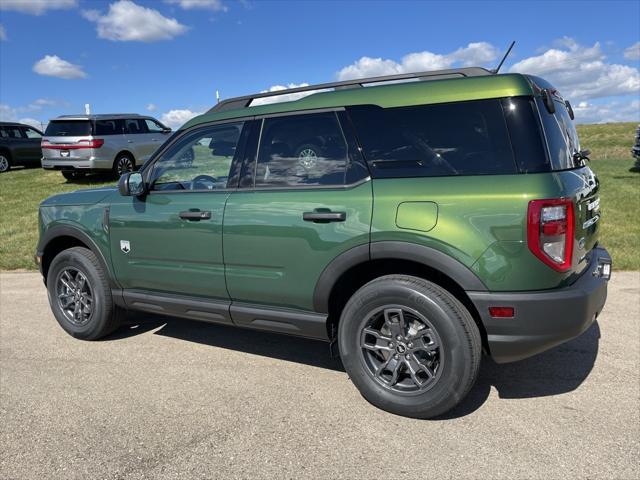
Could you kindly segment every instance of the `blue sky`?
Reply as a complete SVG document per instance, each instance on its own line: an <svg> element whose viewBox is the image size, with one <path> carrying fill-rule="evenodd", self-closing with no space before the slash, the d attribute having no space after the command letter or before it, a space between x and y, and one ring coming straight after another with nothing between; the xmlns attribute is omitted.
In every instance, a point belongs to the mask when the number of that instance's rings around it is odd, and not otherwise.
<svg viewBox="0 0 640 480"><path fill-rule="evenodd" d="M285 85L323 82L342 78L475 64L493 66L512 39L518 44L502 71L522 71L539 74L553 82L574 105L579 122L640 120L640 1L529 2L290 2L207 0L0 0L0 119L44 122L60 114L83 112L85 103L90 103L94 112L129 112L150 113L175 127L214 104L216 89L225 98Z"/></svg>

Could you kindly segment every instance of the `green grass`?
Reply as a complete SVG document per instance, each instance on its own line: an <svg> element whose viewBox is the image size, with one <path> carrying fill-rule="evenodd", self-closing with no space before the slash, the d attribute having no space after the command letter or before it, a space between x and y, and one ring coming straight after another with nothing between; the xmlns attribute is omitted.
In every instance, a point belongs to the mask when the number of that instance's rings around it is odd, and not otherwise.
<svg viewBox="0 0 640 480"><path fill-rule="evenodd" d="M636 123L621 123L602 125L585 125L578 128L583 148L591 150L592 167L596 172L601 183L601 208L603 213L601 240L613 256L614 265L617 270L640 270L640 222L638 218L640 210L640 174L628 172L634 161L629 152L633 142ZM70 184L58 173L35 169L17 169L0 175L0 270L35 269L33 258L38 235L37 220L38 203L53 194L77 189L116 184L110 177L90 177Z"/></svg>

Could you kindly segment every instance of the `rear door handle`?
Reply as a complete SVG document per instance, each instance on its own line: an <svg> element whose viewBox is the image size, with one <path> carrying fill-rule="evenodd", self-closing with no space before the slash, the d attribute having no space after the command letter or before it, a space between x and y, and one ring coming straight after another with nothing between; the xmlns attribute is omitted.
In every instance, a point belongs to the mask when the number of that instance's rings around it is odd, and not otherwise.
<svg viewBox="0 0 640 480"><path fill-rule="evenodd" d="M206 220L211 219L212 215L211 211L190 210L186 211L179 212L179 218L190 221L195 221Z"/></svg>
<svg viewBox="0 0 640 480"><path fill-rule="evenodd" d="M312 212L303 212L303 220L318 223L341 222L346 221L346 212L335 212L318 209Z"/></svg>

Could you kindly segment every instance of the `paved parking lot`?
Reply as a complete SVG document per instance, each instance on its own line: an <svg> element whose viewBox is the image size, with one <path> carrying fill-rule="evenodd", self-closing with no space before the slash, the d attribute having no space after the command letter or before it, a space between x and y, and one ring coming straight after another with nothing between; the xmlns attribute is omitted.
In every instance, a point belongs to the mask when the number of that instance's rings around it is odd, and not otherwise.
<svg viewBox="0 0 640 480"><path fill-rule="evenodd" d="M276 478L638 478L640 474L640 372L640 273L617 273L611 283L608 304L598 323L576 340L540 356L510 365L497 365L485 359L476 388L457 409L440 420L420 421L389 415L367 404L353 387L338 361L329 359L327 344L237 329L136 314L130 324L105 341L90 343L72 339L59 328L50 312L42 282L37 274L0 273L0 479Z"/></svg>

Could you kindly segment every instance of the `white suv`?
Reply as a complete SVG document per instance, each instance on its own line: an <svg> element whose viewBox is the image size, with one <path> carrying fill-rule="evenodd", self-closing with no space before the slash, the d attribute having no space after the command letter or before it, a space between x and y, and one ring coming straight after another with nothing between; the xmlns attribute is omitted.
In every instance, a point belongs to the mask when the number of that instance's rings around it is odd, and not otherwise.
<svg viewBox="0 0 640 480"><path fill-rule="evenodd" d="M66 179L77 178L87 173L99 171L111 171L117 175L133 170L143 164L168 137L172 130L153 118L134 114L104 114L100 115L67 115L51 120L46 129L42 142L42 168L60 170Z"/></svg>

